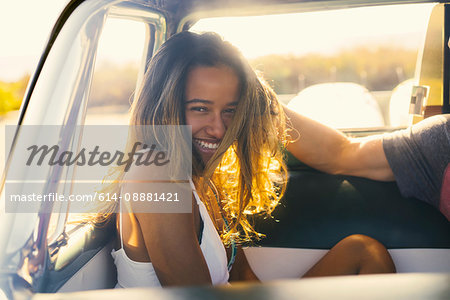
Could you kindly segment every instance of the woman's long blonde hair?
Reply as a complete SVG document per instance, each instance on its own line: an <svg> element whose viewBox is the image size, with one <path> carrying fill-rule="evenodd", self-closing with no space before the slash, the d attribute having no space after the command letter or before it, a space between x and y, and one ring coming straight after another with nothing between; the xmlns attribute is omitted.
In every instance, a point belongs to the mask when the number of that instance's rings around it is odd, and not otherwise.
<svg viewBox="0 0 450 300"><path fill-rule="evenodd" d="M228 128L216 152L205 165L193 146L192 149L192 179L196 184L203 200L207 197L218 197L223 208L222 213L229 225L227 228L218 228L223 241L227 245L232 239L238 242L249 241L262 236L255 231L251 220L253 216L264 214L269 215L277 205L285 192L287 177L287 170L284 162L282 149L285 145L287 137L283 110L271 88L261 80L238 50L215 33L198 34L190 32L182 32L170 38L153 57L149 65L141 88L131 109L131 125L185 125L185 93L187 77L191 70L200 66L226 66L232 68L239 80L239 99L232 123ZM178 145L184 142L180 138L181 133L174 129L164 138L169 145L178 143L171 155L175 161L184 162L183 154L191 145ZM117 191L124 173L123 168L115 171L116 181L108 189ZM213 195L209 187L212 181L219 195ZM130 138L128 145L133 144L135 138Z"/></svg>

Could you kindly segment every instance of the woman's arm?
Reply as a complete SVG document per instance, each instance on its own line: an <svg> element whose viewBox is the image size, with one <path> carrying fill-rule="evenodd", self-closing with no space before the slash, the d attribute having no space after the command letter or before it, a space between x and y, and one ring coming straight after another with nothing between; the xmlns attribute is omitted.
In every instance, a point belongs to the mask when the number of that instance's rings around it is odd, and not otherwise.
<svg viewBox="0 0 450 300"><path fill-rule="evenodd" d="M333 174L343 174L364 177L377 180L390 181L394 180L394 177L385 155L382 144L382 139L380 135L363 138L348 138L341 132L297 113L284 106L284 110L287 117L288 127L295 129L290 133L291 137L294 142L288 144L287 150L304 163L322 171Z"/></svg>
<svg viewBox="0 0 450 300"><path fill-rule="evenodd" d="M172 214L166 213L156 214L141 213L135 214L142 230L146 248L159 280L162 286L198 285L211 284L211 279L207 265L198 243L197 236L194 230L193 215L189 213L179 214Z"/></svg>
<svg viewBox="0 0 450 300"><path fill-rule="evenodd" d="M136 211L136 206L131 201L131 209L135 210L134 214L144 241L140 248L147 252L159 280L162 286L174 286L211 284L211 279L207 265L199 245L195 225L193 213L143 213L141 205L141 211ZM155 184L151 182L145 183L148 178L148 174L155 174L155 172L149 172L149 167L132 167L126 176L126 182L122 188L122 193L145 193L155 190ZM190 201L193 209L198 209L195 201L191 197ZM158 175L165 171L158 167Z"/></svg>
<svg viewBox="0 0 450 300"><path fill-rule="evenodd" d="M249 264L245 254L242 248L243 247L238 247L235 262L234 262L232 270L230 272L230 277L229 281L231 282L242 281L259 281L258 277L255 274L251 268Z"/></svg>

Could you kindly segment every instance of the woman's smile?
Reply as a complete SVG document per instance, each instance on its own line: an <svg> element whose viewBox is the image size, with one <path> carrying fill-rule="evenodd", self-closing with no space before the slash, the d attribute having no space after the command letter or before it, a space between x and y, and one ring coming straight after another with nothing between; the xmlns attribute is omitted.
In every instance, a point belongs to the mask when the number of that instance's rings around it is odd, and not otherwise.
<svg viewBox="0 0 450 300"><path fill-rule="evenodd" d="M205 151L215 151L218 147L220 143L220 141L218 142L213 142L206 140L198 139L194 138L193 140L197 145L200 150Z"/></svg>

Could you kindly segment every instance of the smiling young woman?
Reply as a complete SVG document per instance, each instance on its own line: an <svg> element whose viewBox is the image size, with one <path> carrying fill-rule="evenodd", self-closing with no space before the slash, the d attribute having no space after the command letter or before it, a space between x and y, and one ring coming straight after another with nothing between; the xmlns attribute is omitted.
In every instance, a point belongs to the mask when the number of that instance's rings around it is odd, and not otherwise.
<svg viewBox="0 0 450 300"><path fill-rule="evenodd" d="M200 155L204 163L207 163L216 151L224 136L227 129L231 123L238 103L239 95L239 81L234 71L227 66L204 67L197 67L190 71L188 75L186 87L186 99L185 103L186 107L186 124L192 126L192 136L193 144Z"/></svg>
<svg viewBox="0 0 450 300"><path fill-rule="evenodd" d="M192 145L187 145L175 129L162 138L175 147L169 156L171 160L181 166L187 162L185 149L192 149L192 174L189 179L192 189L192 213L144 213L131 210L125 211L120 206L117 222L119 244L112 253L118 270L118 287L131 287L210 284L226 284L230 280L257 280L246 259L243 251L235 246L243 242L248 242L261 237L254 229L250 220L260 215L270 215L284 195L287 182L287 171L283 158L282 148L287 145L288 136L284 111L272 90L259 78L236 48L212 33L198 34L183 31L169 39L152 59L136 101L132 106L131 125L190 125L192 132ZM338 275L395 271L392 260L384 247L376 241L364 236L351 236L338 243L306 276ZM141 181L150 176L167 175L171 170L165 169L131 167L130 171L119 170L118 179L113 186L119 193L136 193L136 186L129 182ZM130 146L136 142L132 136L128 142Z"/></svg>

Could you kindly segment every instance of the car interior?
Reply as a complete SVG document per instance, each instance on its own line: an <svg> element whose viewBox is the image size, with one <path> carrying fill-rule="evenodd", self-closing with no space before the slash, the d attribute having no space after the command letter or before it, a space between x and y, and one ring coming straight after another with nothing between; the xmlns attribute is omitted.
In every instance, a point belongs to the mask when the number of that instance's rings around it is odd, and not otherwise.
<svg viewBox="0 0 450 300"><path fill-rule="evenodd" d="M113 108L101 103L102 86L114 87L98 75L109 70L100 68L102 52L107 57L106 47L115 48L114 44L102 43L103 36L118 37L118 27L126 29L124 36L130 35L130 29L142 38L135 43L130 40L129 50L139 67L130 76L131 93L117 96L126 102L131 102L147 68L147 62L166 39L177 32L190 29L202 18L278 15L291 13L308 14L324 11L333 12L362 8L371 9L379 6L408 5L412 2L429 4L431 8L422 44L418 52L414 75L415 85L427 88L427 105L411 117L412 123L438 113L450 113L449 95L450 53L447 43L450 35L450 7L448 3L427 1L293 1L289 0L241 1L198 0L194 1L154 0L89 1L73 0L68 3L55 25L38 66L29 84L20 115L19 125L66 125L60 136L68 137L66 147L74 150L82 136L75 126L91 124L102 125L126 123L126 114L111 118L94 118L109 109L113 117L129 108L120 104ZM354 234L365 234L378 240L386 246L394 260L398 273L450 273L450 222L434 207L418 199L402 197L395 182L381 182L357 177L326 174L305 165L287 152L286 157L289 170L289 181L285 197L269 219L255 219L256 230L266 236L260 240L245 246L244 250L252 268L263 283L278 279L293 279L301 277L322 255L344 237ZM116 238L115 221L95 226L89 222L76 222L76 214L71 213L69 205L54 205L52 213L20 214L9 219L13 234L22 234L23 238L2 253L9 261L8 265L16 271L11 284L15 289L39 294L111 289L116 286L116 269L110 254ZM73 166L54 166L48 170L49 183L44 188L48 191L68 192L79 178ZM352 136L363 136L383 133L406 127L398 125L367 128L346 128L345 133ZM27 229L22 228L16 233L14 225L24 221L30 224ZM128 72L124 66L123 72L113 75L119 78ZM390 112L384 107L381 112L385 119ZM406 103L409 109L412 97L408 93ZM127 40L120 40L116 43L128 44ZM14 139L21 139L18 131ZM10 156L15 156L13 146ZM384 106L389 107L388 98Z"/></svg>

